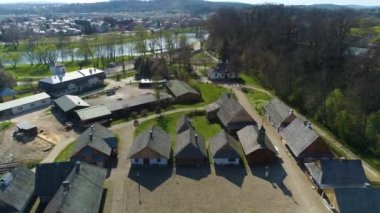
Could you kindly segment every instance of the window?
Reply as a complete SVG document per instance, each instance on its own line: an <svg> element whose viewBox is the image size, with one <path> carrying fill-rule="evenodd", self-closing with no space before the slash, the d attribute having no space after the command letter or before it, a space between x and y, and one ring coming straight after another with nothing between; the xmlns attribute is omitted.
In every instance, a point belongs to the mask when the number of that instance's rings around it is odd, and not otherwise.
<svg viewBox="0 0 380 213"><path fill-rule="evenodd" d="M236 160L233 158L229 158L228 161L230 162L234 162Z"/></svg>
<svg viewBox="0 0 380 213"><path fill-rule="evenodd" d="M18 107L17 110L22 110L23 108L22 107Z"/></svg>
<svg viewBox="0 0 380 213"><path fill-rule="evenodd" d="M35 106L35 103L31 103L30 106L33 107Z"/></svg>
<svg viewBox="0 0 380 213"><path fill-rule="evenodd" d="M138 163L139 161L138 157L137 159L136 157L134 160L135 163Z"/></svg>
<svg viewBox="0 0 380 213"><path fill-rule="evenodd" d="M161 159L159 158L157 158L157 163L160 163L161 161Z"/></svg>

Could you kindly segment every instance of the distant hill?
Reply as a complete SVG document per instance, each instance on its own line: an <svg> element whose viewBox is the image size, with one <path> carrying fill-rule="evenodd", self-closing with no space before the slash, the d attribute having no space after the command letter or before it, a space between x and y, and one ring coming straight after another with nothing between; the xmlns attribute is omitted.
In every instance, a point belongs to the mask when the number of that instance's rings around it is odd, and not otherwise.
<svg viewBox="0 0 380 213"><path fill-rule="evenodd" d="M148 1L126 0L113 0L109 2L104 2L81 4L10 4L0 5L0 14L6 15L7 14L20 14L63 13L74 13L111 12L140 12L158 11L174 12L172 11L189 13L193 15L207 14L223 7L244 8L252 6L251 4L222 2L211 2L200 0L154 0Z"/></svg>

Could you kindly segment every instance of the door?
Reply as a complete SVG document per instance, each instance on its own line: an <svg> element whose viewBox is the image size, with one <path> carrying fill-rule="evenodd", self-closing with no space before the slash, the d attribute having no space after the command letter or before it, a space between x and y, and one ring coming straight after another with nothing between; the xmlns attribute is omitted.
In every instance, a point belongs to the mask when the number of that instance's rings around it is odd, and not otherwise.
<svg viewBox="0 0 380 213"><path fill-rule="evenodd" d="M143 160L143 164L145 165L149 165L149 159L145 158Z"/></svg>

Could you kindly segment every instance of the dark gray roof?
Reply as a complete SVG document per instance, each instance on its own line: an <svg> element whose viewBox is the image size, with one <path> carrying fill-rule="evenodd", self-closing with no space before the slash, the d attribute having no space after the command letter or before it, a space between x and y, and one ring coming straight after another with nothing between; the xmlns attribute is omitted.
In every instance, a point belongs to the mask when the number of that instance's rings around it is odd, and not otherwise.
<svg viewBox="0 0 380 213"><path fill-rule="evenodd" d="M158 101L156 95L152 94L148 94L146 95L140 96L135 98L127 99L125 100L128 107L135 107L141 105L152 103L154 103ZM162 92L160 92L159 95L160 100L164 100L171 99L172 97L172 96L166 93Z"/></svg>
<svg viewBox="0 0 380 213"><path fill-rule="evenodd" d="M179 133L181 132L189 129L193 127L192 126L191 122L188 117L187 115L182 115L184 116L181 116L177 122L176 126L176 130L178 134Z"/></svg>
<svg viewBox="0 0 380 213"><path fill-rule="evenodd" d="M220 107L219 103L215 102L213 103L212 103L208 105L207 105L205 109L206 113L208 113L219 110L220 108Z"/></svg>
<svg viewBox="0 0 380 213"><path fill-rule="evenodd" d="M94 106L83 109L77 110L75 111L80 119L80 120L84 121L85 120L89 120L97 118L111 115L111 113L106 106L100 105L96 105L98 106Z"/></svg>
<svg viewBox="0 0 380 213"><path fill-rule="evenodd" d="M277 152L275 148L267 136L263 127L260 128L263 128L259 130L258 131L256 126L250 125L242 129L237 132L238 137L242 146L245 155L248 155L253 152L260 149L267 149L273 152L273 153L277 153ZM258 132L261 131L261 133Z"/></svg>
<svg viewBox="0 0 380 213"><path fill-rule="evenodd" d="M0 205L0 212L24 212L25 207L28 205L34 193L35 175L33 172L22 166L16 168L11 172L5 173L1 179L5 181L5 182L1 181L0 184L0 202L7 206ZM6 182L9 183L7 186Z"/></svg>
<svg viewBox="0 0 380 213"><path fill-rule="evenodd" d="M73 169L75 165L73 162L62 162L58 163L51 163L37 164L36 168L35 191L37 196L53 196L56 192L62 183Z"/></svg>
<svg viewBox="0 0 380 213"><path fill-rule="evenodd" d="M329 159L321 160L318 162L305 163L306 167L314 179L321 189L330 188L355 187L364 187L368 181L363 168L361 160L345 160Z"/></svg>
<svg viewBox="0 0 380 213"><path fill-rule="evenodd" d="M64 213L79 212L88 213L99 212L100 205L103 192L103 186L108 170L101 168L81 162L80 164L79 173L76 168L73 168L69 175L65 179L65 181L69 181L70 187L66 191L62 183L47 206L44 212L60 212Z"/></svg>
<svg viewBox="0 0 380 213"><path fill-rule="evenodd" d="M234 138L226 132L223 129L222 131L213 137L209 140L209 149L211 157L216 158L240 158L241 156L241 150L239 142Z"/></svg>
<svg viewBox="0 0 380 213"><path fill-rule="evenodd" d="M202 136L198 134L191 128L188 129L178 134L176 138L176 143L175 147L174 156L177 158L202 158L207 157L207 150L205 142Z"/></svg>
<svg viewBox="0 0 380 213"><path fill-rule="evenodd" d="M75 147L72 152L72 156L87 146L91 147L109 156L110 156L112 149L106 142L105 139L109 138L113 138L115 137L114 133L107 128L98 123L94 123L91 127L87 128L83 133L81 133L75 143ZM91 137L89 136L92 135Z"/></svg>
<svg viewBox="0 0 380 213"><path fill-rule="evenodd" d="M239 122L240 119L244 118L244 121L249 120L253 122L255 121L253 119L248 113L237 101L230 93L225 93L218 99L217 103L219 104L220 108L218 112L217 113L218 119L222 122L223 126L227 127L228 126L230 122Z"/></svg>
<svg viewBox="0 0 380 213"><path fill-rule="evenodd" d="M291 122L282 132L281 134L284 139L285 139L286 143L292 151L295 156L297 157L307 148L320 137L318 136L313 129L306 126L303 121L298 118L297 118Z"/></svg>
<svg viewBox="0 0 380 213"><path fill-rule="evenodd" d="M280 124L290 115L291 109L286 105L279 99L277 98L273 98L265 107L264 105L264 109L266 113L270 118L276 128L277 128L279 124Z"/></svg>
<svg viewBox="0 0 380 213"><path fill-rule="evenodd" d="M39 80L39 82L42 82L50 84L59 84L64 82L68 82L86 77L94 76L98 76L101 75L105 77L105 73L102 70L94 68L88 68L80 70L66 73L65 73L61 75L54 75L50 77L47 77L43 79Z"/></svg>
<svg viewBox="0 0 380 213"><path fill-rule="evenodd" d="M199 93L189 85L186 83L182 81L176 80L171 80L166 83L166 86L171 93L176 97L182 96L182 95L190 93L194 94L199 95Z"/></svg>
<svg viewBox="0 0 380 213"><path fill-rule="evenodd" d="M142 150L146 148L149 148L162 156L166 158L170 158L171 144L170 139L170 135L160 128L156 126L152 126L154 127L149 128L139 135L137 137L134 141L130 149L129 156L131 158ZM151 130L152 132L152 138L150 135Z"/></svg>
<svg viewBox="0 0 380 213"><path fill-rule="evenodd" d="M26 121L22 121L22 122L16 124L17 128L19 129L26 130L30 130L36 128L36 126Z"/></svg>
<svg viewBox="0 0 380 213"><path fill-rule="evenodd" d="M380 212L380 188L338 188L334 190L337 204L339 208L339 213L357 213L366 212L370 213Z"/></svg>
<svg viewBox="0 0 380 213"><path fill-rule="evenodd" d="M53 101L55 102L55 103L62 111L67 112L77 107L89 107L90 105L78 96L66 95L63 96Z"/></svg>

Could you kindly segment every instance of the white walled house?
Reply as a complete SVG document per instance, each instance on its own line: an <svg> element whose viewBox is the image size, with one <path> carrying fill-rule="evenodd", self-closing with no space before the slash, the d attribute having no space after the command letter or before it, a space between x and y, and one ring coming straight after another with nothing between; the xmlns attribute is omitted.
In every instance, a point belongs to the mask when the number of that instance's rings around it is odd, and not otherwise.
<svg viewBox="0 0 380 213"><path fill-rule="evenodd" d="M239 79L239 73L235 72L231 70L229 65L225 63L218 63L215 68L209 71L208 76L209 80L213 81L234 80Z"/></svg>
<svg viewBox="0 0 380 213"><path fill-rule="evenodd" d="M212 158L215 165L238 165L240 164L241 154L242 152L240 143L234 138L223 130L219 133L210 139L209 144L210 148L209 146L210 155Z"/></svg>
<svg viewBox="0 0 380 213"><path fill-rule="evenodd" d="M2 103L0 103L0 116L13 116L24 112L31 111L48 106L51 104L51 99L49 95L43 92L44 93L41 93L10 101Z"/></svg>
<svg viewBox="0 0 380 213"><path fill-rule="evenodd" d="M130 149L129 156L132 165L139 166L151 166L155 165L160 166L166 166L171 155L171 146L170 137L168 133L164 132L161 128L153 126L153 127L147 129L135 139Z"/></svg>
<svg viewBox="0 0 380 213"><path fill-rule="evenodd" d="M40 80L38 86L39 89L44 91L49 94L53 97L58 97L69 94L77 94L91 90L104 85L104 80L106 77L104 71L94 68L89 68L80 70L66 73L64 72L58 75L54 75Z"/></svg>

